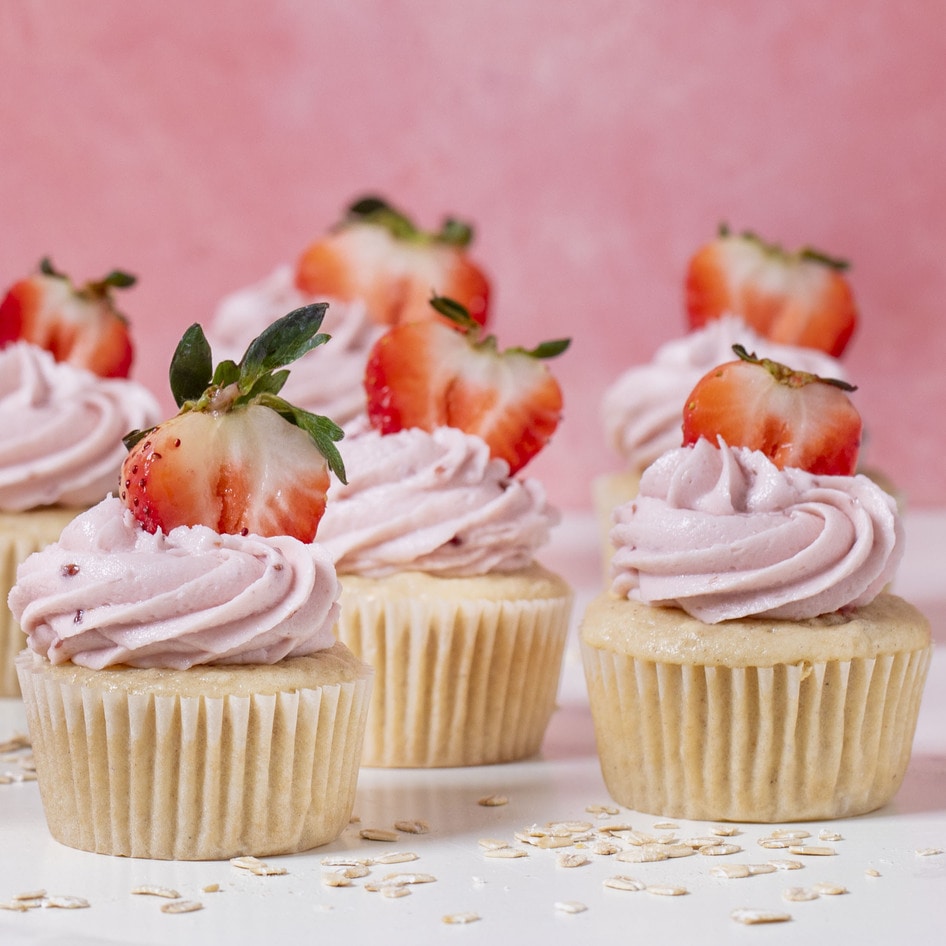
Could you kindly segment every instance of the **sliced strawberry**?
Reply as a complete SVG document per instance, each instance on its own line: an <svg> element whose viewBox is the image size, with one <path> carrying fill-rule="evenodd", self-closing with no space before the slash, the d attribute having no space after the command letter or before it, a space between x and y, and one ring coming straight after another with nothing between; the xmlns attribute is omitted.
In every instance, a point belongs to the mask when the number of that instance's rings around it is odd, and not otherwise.
<svg viewBox="0 0 946 946"><path fill-rule="evenodd" d="M37 273L13 284L0 304L0 347L21 339L48 350L56 360L77 365L105 377L128 377L133 351L126 319L115 306L111 290L133 286L136 278L117 269L98 281L89 282L77 289L67 276L56 271L48 259L43 259Z"/></svg>
<svg viewBox="0 0 946 946"><path fill-rule="evenodd" d="M686 300L690 328L697 328L726 313L736 314L763 336L779 343L819 349L837 357L844 351L856 326L858 316L851 288L844 274L848 264L808 248L792 253L764 242L751 233L732 234L723 226L717 238L701 248L690 261L686 279Z"/></svg>
<svg viewBox="0 0 946 946"><path fill-rule="evenodd" d="M308 543L313 540L323 513L330 469L344 481L344 469L335 444L343 433L331 420L299 410L278 396L290 372L280 369L328 339L317 333L327 306L320 304L298 309L274 323L249 346L239 365L225 360L212 372L211 352L199 325L192 326L180 341L171 364L171 386L181 413L146 432L135 431L124 439L130 450L121 471L120 498L147 531L168 531L178 526L205 525L221 533L252 533L265 536L289 535Z"/></svg>
<svg viewBox="0 0 946 946"><path fill-rule="evenodd" d="M761 451L779 468L796 467L816 474L854 475L861 438L861 418L846 393L855 389L844 382L819 378L815 375L796 371L769 359L758 359L737 345L733 347L739 358L711 370L697 384L686 401L683 416L683 445L692 445L702 436L715 445L719 436L729 445Z"/></svg>
<svg viewBox="0 0 946 946"><path fill-rule="evenodd" d="M340 225L305 250L297 265L296 283L301 292L316 298L329 298L343 301L364 300L372 319L378 324L387 325L436 317L428 302L432 292L455 299L481 324L486 323L490 289L488 279L480 268L469 259L467 249L472 239L472 228L458 221L448 218L438 233L421 231L407 217L378 198L368 197L354 203Z"/></svg>
<svg viewBox="0 0 946 946"><path fill-rule="evenodd" d="M439 426L453 426L480 437L489 445L492 455L506 460L514 474L548 443L561 418L562 398L560 387L542 360L564 352L570 340L550 341L530 351L516 347L500 352L494 336L480 337L480 327L455 301L436 297L432 304L447 321L433 320L406 323L392 328L378 340L368 357L365 380L369 421L384 435L415 426L430 431Z"/></svg>

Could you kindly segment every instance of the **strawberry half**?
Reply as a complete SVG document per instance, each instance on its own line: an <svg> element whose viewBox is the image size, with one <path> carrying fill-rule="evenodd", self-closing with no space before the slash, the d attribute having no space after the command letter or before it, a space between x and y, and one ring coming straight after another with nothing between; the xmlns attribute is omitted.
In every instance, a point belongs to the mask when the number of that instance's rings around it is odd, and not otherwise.
<svg viewBox="0 0 946 946"><path fill-rule="evenodd" d="M368 356L365 378L368 417L373 427L385 435L414 426L429 431L439 426L452 426L481 437L489 445L492 456L505 459L514 474L546 445L561 419L562 393L544 361L563 352L571 341L566 339L545 343L530 351L517 347L500 352L494 336L480 337L481 327L456 301L437 296L429 303L443 318L396 325L378 340Z"/></svg>
<svg viewBox="0 0 946 946"><path fill-rule="evenodd" d="M36 274L14 283L0 303L0 347L17 340L24 340L49 351L57 361L71 363L105 377L127 377L131 366L133 351L126 318L115 308L111 290L130 287L136 282L135 277L116 269L98 281L91 281L77 289L67 276L55 270L49 259L43 258Z"/></svg>
<svg viewBox="0 0 946 946"><path fill-rule="evenodd" d="M327 306L323 303L299 308L273 323L248 347L239 364L224 360L213 371L210 347L199 324L189 327L177 347L170 368L171 388L181 413L148 431L134 431L124 439L129 451L121 470L120 498L148 532L169 531L179 525L205 525L220 533L272 536L287 535L311 543L324 511L330 469L344 482L344 467L335 444L343 431L329 419L300 410L278 396L290 373L283 367L329 339L318 332Z"/></svg>
<svg viewBox="0 0 946 946"><path fill-rule="evenodd" d="M683 415L683 445L691 445L701 437L716 445L718 436L729 445L761 451L779 468L796 467L817 474L850 476L855 472L861 436L861 418L847 395L854 387L841 381L823 379L813 374L795 371L777 362L747 354L741 345L733 347L739 359L710 370L697 384L687 399Z"/></svg>
<svg viewBox="0 0 946 946"><path fill-rule="evenodd" d="M851 288L844 274L849 264L808 248L792 253L767 243L750 233L734 235L723 225L716 239L702 247L690 261L686 279L686 302L690 327L697 328L728 312L739 316L760 334L778 343L820 349L836 357L842 354L854 331L858 316Z"/></svg>
<svg viewBox="0 0 946 946"><path fill-rule="evenodd" d="M373 321L383 326L436 317L428 303L432 292L455 299L481 324L486 323L490 290L487 276L468 257L467 252L473 233L470 226L454 219L446 219L438 233L419 230L410 219L378 197L365 197L350 207L344 220L332 231L305 250L297 265L296 284L300 291L312 297L337 299L342 301L363 300Z"/></svg>

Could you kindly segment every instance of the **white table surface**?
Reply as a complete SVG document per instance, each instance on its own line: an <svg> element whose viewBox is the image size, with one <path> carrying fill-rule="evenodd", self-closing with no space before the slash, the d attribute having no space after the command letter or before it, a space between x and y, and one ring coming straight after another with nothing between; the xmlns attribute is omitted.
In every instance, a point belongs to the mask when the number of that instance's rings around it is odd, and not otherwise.
<svg viewBox="0 0 946 946"><path fill-rule="evenodd" d="M882 810L859 818L803 826L816 838L822 829L840 834L834 857L805 857L803 869L728 880L712 876L709 869L721 862L759 863L784 852L766 852L756 844L772 828L745 824L735 840L745 851L722 858L696 856L646 864L615 863L614 858L589 853L587 865L569 868L557 864L558 851L530 848L527 857L488 859L478 841L493 837L525 849L513 833L552 821L587 821L597 826L620 822L654 834L659 818L626 810L606 818L587 811L590 806L612 804L601 780L574 629L584 604L602 583L596 530L591 516L566 515L544 560L571 578L577 591L575 620L563 670L560 699L539 758L503 766L431 771L362 770L352 824L335 843L306 854L268 859L286 874L257 877L223 862L184 863L125 859L74 851L49 838L35 781L0 784L0 903L32 889L85 898L88 909L35 909L23 913L0 910L0 944L158 944L316 942L405 944L517 942L551 944L583 942L767 943L828 942L828 936L863 944L946 943L946 854L918 854L946 847L946 513L915 511L907 515L908 550L895 590L919 605L930 616L937 642L908 772L897 798ZM323 885L321 859L342 853L368 858L394 851L417 853L414 863L371 867L369 875L344 888ZM434 882L412 885L408 896L390 900L364 886L400 870L433 875ZM204 906L199 912L171 915L159 911L165 900L130 893L144 883L169 887ZM673 897L605 888L602 881L620 873L647 883L684 886L689 893ZM425 835L401 834L396 842L361 840L360 828L389 828L403 819L423 819L431 828ZM803 902L785 902L784 889L823 881L842 885L850 892ZM729 915L740 907L791 913L791 922L761 926L739 926ZM0 700L0 741L26 728L19 700ZM705 834L709 825L677 820L681 837ZM446 925L444 915L470 913L480 918L466 925ZM490 793L507 796L508 804L486 808L477 801ZM587 909L566 914L556 905L576 900ZM0 775L22 771L15 762L0 762Z"/></svg>

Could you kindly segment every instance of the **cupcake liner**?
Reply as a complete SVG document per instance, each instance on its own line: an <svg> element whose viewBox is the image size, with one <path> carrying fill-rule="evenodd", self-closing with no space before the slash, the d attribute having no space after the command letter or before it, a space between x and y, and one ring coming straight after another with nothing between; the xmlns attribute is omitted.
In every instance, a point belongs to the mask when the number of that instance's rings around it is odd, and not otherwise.
<svg viewBox="0 0 946 946"><path fill-rule="evenodd" d="M68 846L98 853L160 859L209 860L245 855L266 856L307 850L335 839L348 824L354 800L361 745L371 685L370 669L354 667L337 681L306 687L290 682L275 691L201 695L160 685L138 687L138 679L153 680L154 671L93 671L66 665L56 667L25 651L17 660L43 805L51 835ZM252 680L253 667L236 669L237 676ZM192 671L163 671L171 682ZM289 666L300 661L319 661L317 657L285 660ZM338 656L340 644L327 653Z"/></svg>
<svg viewBox="0 0 946 946"><path fill-rule="evenodd" d="M369 711L362 765L381 767L435 767L481 765L519 760L538 753L555 705L571 607L571 594L560 579L554 580L555 597L489 600L476 596L476 587L483 579L439 579L414 575L407 580L426 579L425 585L446 581L451 590L468 581L469 597L385 593L391 586L389 579L346 581L344 575L338 636L353 652L375 668L374 697Z"/></svg>
<svg viewBox="0 0 946 946"><path fill-rule="evenodd" d="M827 819L863 814L887 803L898 790L906 770L931 653L927 630L924 644L875 655L813 661L802 658L766 666L690 663L655 660L582 638L582 651L603 777L614 800L630 808L667 817L752 822L778 822Z"/></svg>
<svg viewBox="0 0 946 946"><path fill-rule="evenodd" d="M58 540L62 529L83 510L78 508L51 507L17 513L0 513L0 697L15 697L20 695L15 664L16 656L26 645L26 638L7 606L7 597L16 580L17 568L29 555Z"/></svg>

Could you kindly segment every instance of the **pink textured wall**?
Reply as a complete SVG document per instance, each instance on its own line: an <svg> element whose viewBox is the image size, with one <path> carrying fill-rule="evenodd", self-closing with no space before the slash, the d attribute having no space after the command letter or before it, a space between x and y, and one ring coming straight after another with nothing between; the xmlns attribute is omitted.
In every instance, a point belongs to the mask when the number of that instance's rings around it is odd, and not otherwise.
<svg viewBox="0 0 946 946"><path fill-rule="evenodd" d="M863 321L847 358L870 434L867 455L897 479L914 506L946 505L946 476L940 471L946 437L946 319L946 161L946 6L934 3L895 4L882 0L797 0L791 3L574 0L277 0L229 3L15 0L0 5L0 279L4 286L32 269L44 253L79 279L119 266L139 274L140 284L124 298L140 346L136 375L164 395L167 359L183 327L208 318L219 296L265 275L334 221L347 201L367 190L379 191L432 226L447 212L473 219L477 228L476 255L495 281L495 328L504 345L572 334L574 348L556 364L567 398L567 418L551 447L529 469L547 481L553 498L566 508L587 506L589 478L616 465L602 439L598 404L605 386L627 365L647 359L657 345L683 331L682 274L689 255L724 219L792 246L808 243L849 259Z"/></svg>

